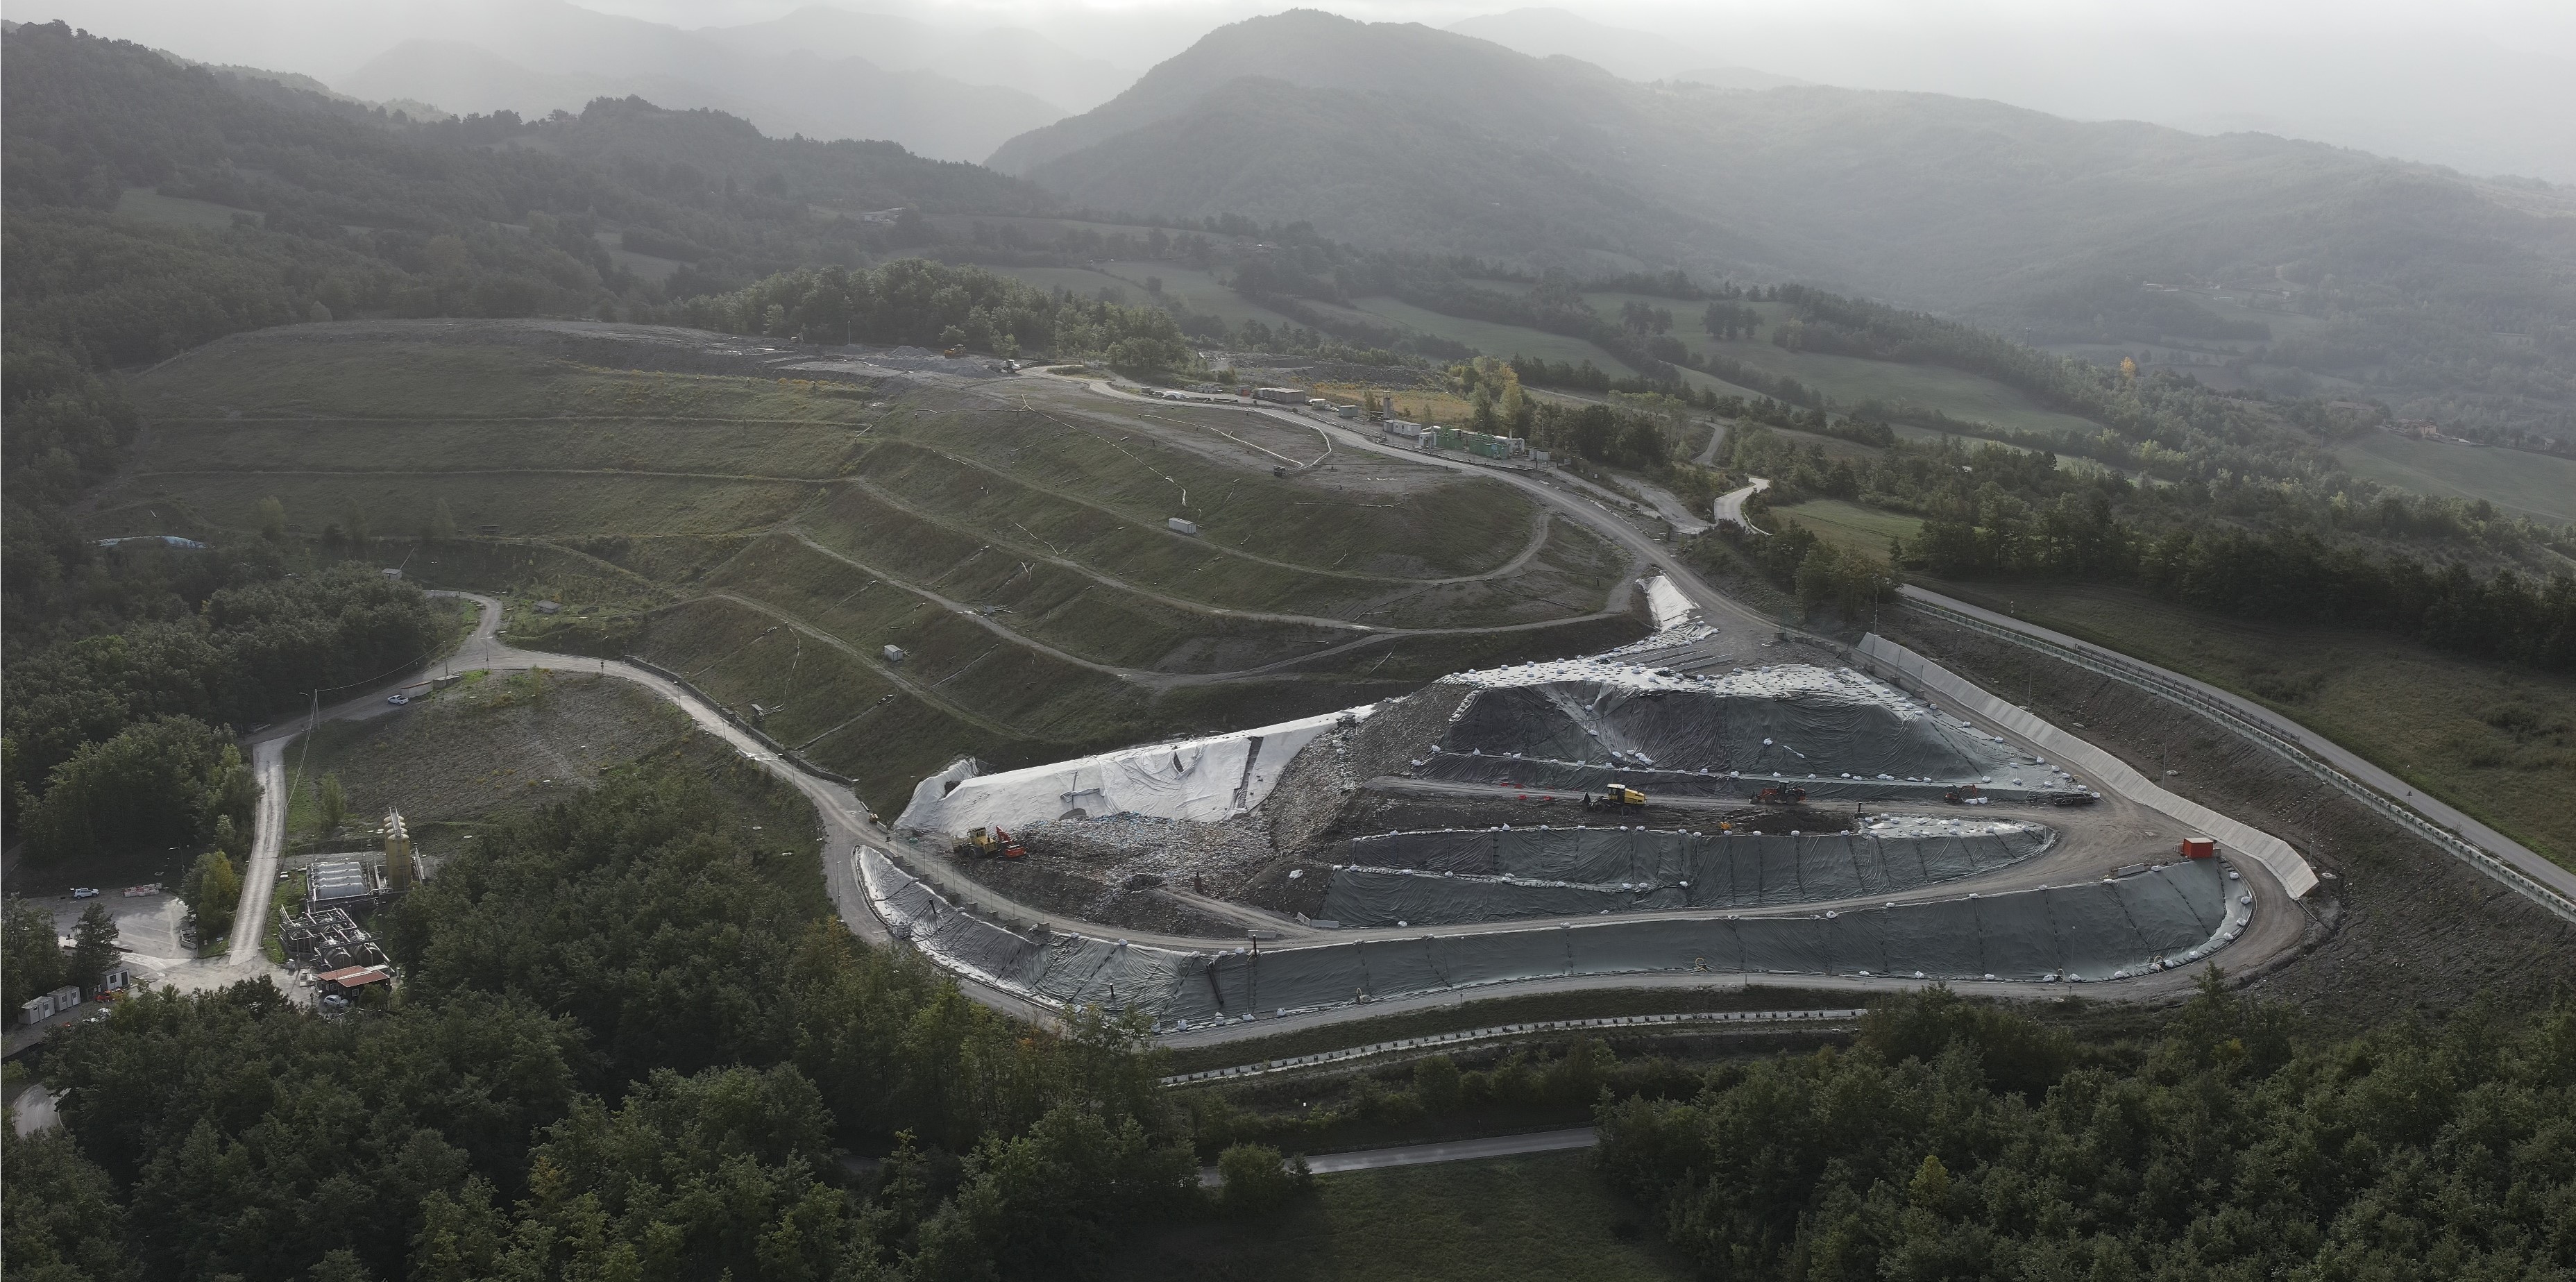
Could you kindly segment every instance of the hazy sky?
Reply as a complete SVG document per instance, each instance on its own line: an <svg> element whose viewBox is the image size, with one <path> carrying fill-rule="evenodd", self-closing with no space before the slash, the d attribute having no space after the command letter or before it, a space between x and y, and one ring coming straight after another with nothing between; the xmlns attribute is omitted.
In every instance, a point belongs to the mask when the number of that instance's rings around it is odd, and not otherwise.
<svg viewBox="0 0 2576 1282"><path fill-rule="evenodd" d="M2452 165L2473 173L2516 173L2576 184L2576 0L1597 0L1560 7L1632 35L1573 52L1623 75L1647 79L1713 65L1747 67L1823 84L1980 96L2082 119L2136 118L2199 131L2260 130ZM67 19L102 33L158 45L190 57L300 71L332 82L406 37L473 41L476 12L492 5L548 0L0 0L0 12L19 20ZM1138 74L1220 25L1288 6L1233 0L840 0L834 8L894 14L952 27L1027 26L1077 52ZM812 0L578 0L587 9L686 28L733 25L775 18ZM1310 5L1363 19L1443 25L1521 7L1434 0L1324 0Z"/></svg>

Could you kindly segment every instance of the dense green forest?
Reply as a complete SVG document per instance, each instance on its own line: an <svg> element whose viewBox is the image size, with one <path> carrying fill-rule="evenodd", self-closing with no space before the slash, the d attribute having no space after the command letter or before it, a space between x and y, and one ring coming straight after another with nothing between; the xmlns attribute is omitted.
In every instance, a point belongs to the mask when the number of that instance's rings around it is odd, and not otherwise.
<svg viewBox="0 0 2576 1282"><path fill-rule="evenodd" d="M1944 438L1928 443L1889 442L1867 459L1829 459L1822 446L1799 447L1761 425L1744 425L1730 432L1725 459L1736 470L1775 481L1755 507L1829 496L1922 516L1922 531L1890 549L1891 564L1951 578L2052 578L2131 583L2185 604L2281 623L2375 626L2462 654L2576 671L2576 577L2565 570L2519 571L2513 563L2567 537L2499 514L2483 504L2418 499L2389 492L2331 490L2229 471L2172 485L2142 485L2107 469L2070 467L2046 452ZM1847 598L1857 579L1886 570L1825 546L1800 527L1779 538L1738 540L1759 565L1818 604L1826 592ZM2472 571L2470 560L2500 568Z"/></svg>
<svg viewBox="0 0 2576 1282"><path fill-rule="evenodd" d="M682 307L687 323L707 329L826 341L963 346L1008 357L1025 353L1098 354L1119 370L1145 374L1189 365L1195 358L1169 313L1150 307L1130 307L1043 291L980 269L904 258L872 271L837 268L805 269L774 276L727 294L691 300Z"/></svg>
<svg viewBox="0 0 2576 1282"><path fill-rule="evenodd" d="M2566 1004L2521 1021L2475 1005L2432 1028L2405 1019L2344 1042L2299 1038L2287 1012L2225 995L2214 978L2159 1037L2138 1046L2088 1047L2020 1017L1933 994L1873 1006L1854 1048L1719 1067L1689 1093L1605 1102L1599 1168L1655 1217L1672 1244L1706 1276L1722 1279L1983 1279L2384 1278L2541 1279L2576 1275L2576 1008Z"/></svg>
<svg viewBox="0 0 2576 1282"><path fill-rule="evenodd" d="M821 1279L1090 1277L1122 1227L1197 1210L1196 1167L1184 1121L1162 1099L1132 1026L1087 1018L1059 1036L997 1018L908 952L862 950L829 915L802 796L719 748L685 746L608 778L596 791L492 828L395 912L388 937L410 980L391 1004L342 1021L313 1018L262 981L190 996L156 991L58 1036L46 1062L69 1125L32 1140L7 1137L9 1275L51 1279L648 1277ZM886 1155L863 1172L842 1163L847 1151Z"/></svg>

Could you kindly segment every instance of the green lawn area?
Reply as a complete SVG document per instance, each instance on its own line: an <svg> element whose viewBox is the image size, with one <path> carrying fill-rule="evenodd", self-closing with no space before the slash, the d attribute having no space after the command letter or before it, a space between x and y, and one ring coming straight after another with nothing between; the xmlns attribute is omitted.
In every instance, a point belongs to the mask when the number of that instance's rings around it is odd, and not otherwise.
<svg viewBox="0 0 2576 1282"><path fill-rule="evenodd" d="M2381 633L2265 626L2176 607L2129 589L2087 585L1926 583L1931 587L2095 642L2212 683L2281 711L2565 866L2576 868L2576 679L2463 659Z"/></svg>
<svg viewBox="0 0 2576 1282"><path fill-rule="evenodd" d="M2471 499L2483 498L2508 511L2551 522L2576 522L2576 461L2514 450L2428 442L2384 432L2375 432L2335 450L2337 456L2355 475L2420 494Z"/></svg>
<svg viewBox="0 0 2576 1282"><path fill-rule="evenodd" d="M113 212L119 215L144 221L196 228L221 229L230 227L236 217L247 217L255 223L264 221L264 215L257 211L239 209L201 200L165 196L148 187L129 187L121 190Z"/></svg>
<svg viewBox="0 0 2576 1282"><path fill-rule="evenodd" d="M1822 539L1848 549L1857 550L1876 557L1886 556L1890 537L1913 538L1923 523L1916 517L1873 509L1837 499L1818 499L1772 509L1776 515L1791 517L1810 528Z"/></svg>
<svg viewBox="0 0 2576 1282"><path fill-rule="evenodd" d="M1565 1282L1684 1279L1691 1275L1640 1211L1609 1190L1587 1165L1587 1153L1561 1153L1320 1176L1315 1197L1260 1223L1223 1221L1165 1230L1132 1247L1108 1274L1121 1282L1213 1279L1246 1282L1451 1282L1547 1279Z"/></svg>
<svg viewBox="0 0 2576 1282"><path fill-rule="evenodd" d="M2100 428L2086 419L2041 407L2021 392L1987 378L1946 367L1878 361L1839 355L1788 351L1765 342L1737 341L1709 345L1695 315L1682 341L1704 350L1711 349L1755 368L1790 376L1846 404L1864 399L1905 400L1964 419L1991 423L1998 427L2042 432L2091 434Z"/></svg>
<svg viewBox="0 0 2576 1282"><path fill-rule="evenodd" d="M1140 261L1102 263L1097 272L1128 284L1131 300L1146 301L1145 281L1159 277L1163 283L1163 297L1195 313L1216 315L1233 325L1255 320L1274 328L1298 324L1286 316L1250 302L1220 282L1213 273L1175 263Z"/></svg>
<svg viewBox="0 0 2576 1282"><path fill-rule="evenodd" d="M1634 369L1589 341L1518 326L1446 316L1387 297L1366 297L1354 300L1354 308L1365 316L1467 344L1486 354L1502 357L1517 355L1569 363L1588 361L1614 376L1633 376Z"/></svg>

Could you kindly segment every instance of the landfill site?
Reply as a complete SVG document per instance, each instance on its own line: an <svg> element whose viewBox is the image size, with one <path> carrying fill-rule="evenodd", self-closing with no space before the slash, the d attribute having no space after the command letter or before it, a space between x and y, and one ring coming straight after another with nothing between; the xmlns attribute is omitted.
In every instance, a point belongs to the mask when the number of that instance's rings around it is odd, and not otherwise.
<svg viewBox="0 0 2576 1282"><path fill-rule="evenodd" d="M875 908L897 935L961 977L1053 1006L1139 1010L1163 1033L1480 989L1657 982L2124 986L2140 994L2188 982L2177 972L2227 952L2231 969L2295 947L2313 871L2285 842L2168 793L2115 758L1874 635L1852 657L1783 643L1758 663L1696 621L1604 655L1452 674L1407 697L1294 722L992 774L965 760L922 782L894 827L896 843L854 855Z"/></svg>

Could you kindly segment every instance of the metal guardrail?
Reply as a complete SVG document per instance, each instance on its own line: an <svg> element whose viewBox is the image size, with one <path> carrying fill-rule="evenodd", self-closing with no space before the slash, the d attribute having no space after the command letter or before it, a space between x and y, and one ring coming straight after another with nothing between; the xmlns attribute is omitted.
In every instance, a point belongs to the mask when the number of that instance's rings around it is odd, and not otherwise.
<svg viewBox="0 0 2576 1282"><path fill-rule="evenodd" d="M1865 1013L1865 1008L1777 1011L1694 1012L1538 1021L1384 1041L1363 1046L1267 1060L1252 1064L1168 1076L1159 1080L1165 1086L1234 1080L1358 1060L1409 1050L1428 1050L1537 1033L1672 1028L1695 1025L1718 1026L1765 1023L1817 1023L1855 1020Z"/></svg>
<svg viewBox="0 0 2576 1282"><path fill-rule="evenodd" d="M2070 649L1924 600L1903 597L1904 606L2118 680L2201 714L2251 740L2374 811L2560 917L2576 923L2576 902L2536 881L2483 848L2315 756L2295 740L2238 709L2148 669L2086 651Z"/></svg>

